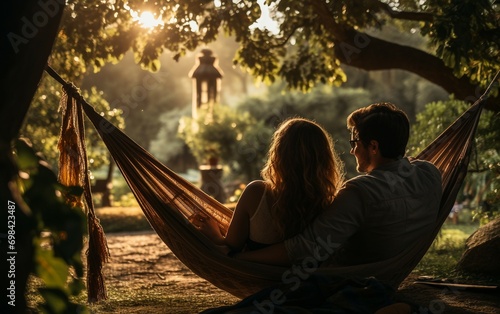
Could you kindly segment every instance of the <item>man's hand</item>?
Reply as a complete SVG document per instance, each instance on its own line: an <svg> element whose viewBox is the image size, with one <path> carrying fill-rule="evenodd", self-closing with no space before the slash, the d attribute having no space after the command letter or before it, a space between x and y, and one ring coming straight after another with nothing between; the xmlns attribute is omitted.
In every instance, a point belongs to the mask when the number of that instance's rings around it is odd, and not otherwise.
<svg viewBox="0 0 500 314"><path fill-rule="evenodd" d="M283 242L281 242L264 248L259 250L247 251L234 255L235 258L241 259L249 261L272 265L283 266L289 266L292 264L288 256L285 246Z"/></svg>

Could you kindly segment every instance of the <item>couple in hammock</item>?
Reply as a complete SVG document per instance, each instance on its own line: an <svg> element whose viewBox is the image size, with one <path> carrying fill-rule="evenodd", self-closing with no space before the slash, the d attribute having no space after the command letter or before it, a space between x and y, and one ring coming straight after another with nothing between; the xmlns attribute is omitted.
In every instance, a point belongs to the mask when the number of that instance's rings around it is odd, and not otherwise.
<svg viewBox="0 0 500 314"><path fill-rule="evenodd" d="M382 261L395 256L431 231L435 225L439 209L442 191L440 171L429 162L404 158L409 132L409 121L405 113L390 103L377 103L354 111L347 119L347 127L351 130L350 153L356 157L357 171L363 174L344 182L343 165L334 149L332 139L322 127L310 120L299 118L288 119L280 125L273 137L266 164L262 171L263 181L253 181L246 188L237 204L227 234L222 234L215 220L199 215L191 217L193 224L214 242L227 248L229 254L241 259L273 265L284 265L299 264L309 258L328 265L350 266Z"/></svg>

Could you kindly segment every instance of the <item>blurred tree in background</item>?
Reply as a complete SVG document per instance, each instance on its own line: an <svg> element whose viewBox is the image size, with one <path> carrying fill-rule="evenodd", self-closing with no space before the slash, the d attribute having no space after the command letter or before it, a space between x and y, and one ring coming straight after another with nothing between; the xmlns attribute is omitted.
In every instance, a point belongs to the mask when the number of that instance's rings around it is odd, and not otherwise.
<svg viewBox="0 0 500 314"><path fill-rule="evenodd" d="M276 84L264 95L246 98L233 109L227 106L220 105L215 107L213 119L204 110L196 121L189 117L183 117L181 123L180 134L196 157L199 163L204 164L211 153L219 157L223 165L229 166L231 179L238 178L245 183L260 178L260 171L264 164L272 135L279 124L288 118L299 116L314 120L323 125L332 136L337 150L346 164L349 175L355 175L355 159L349 156L349 133L346 127L346 117L353 110L370 103L370 94L368 90L347 88L333 89L328 86L323 86L313 89L310 93L294 92L282 92L282 86Z"/></svg>
<svg viewBox="0 0 500 314"><path fill-rule="evenodd" d="M481 117L476 134L474 147L469 165L469 172L464 183L463 192L457 196L457 201L473 208L474 218L484 223L499 214L500 206L500 157L500 113L494 113L490 111L484 111ZM443 131L468 108L468 104L460 100L450 99L450 100L429 103L422 112L417 115L417 121L412 127L409 148L409 155L415 155L424 148Z"/></svg>
<svg viewBox="0 0 500 314"><path fill-rule="evenodd" d="M159 118L163 113L189 105L191 100L191 90L181 83L187 81L188 68L185 73L179 73L177 69L166 66L154 73L140 68L134 62L132 54L128 54L121 60L119 65L106 65L97 73L85 76L82 83L82 88L86 89L96 86L103 91L103 95L112 108L116 108L120 110L125 123L124 131L140 145L147 149L151 148L150 144L156 137L163 123ZM168 59L167 65L175 62Z"/></svg>
<svg viewBox="0 0 500 314"><path fill-rule="evenodd" d="M253 149L252 146L246 146L250 140L265 136L259 135L262 130L255 118L251 116L249 112L235 109L220 104L215 106L212 112L203 107L199 109L197 118L187 117L183 117L180 122L179 131L179 135L185 142L200 165L209 164L211 159L215 159L230 168L231 172L240 173L248 172L247 166L244 161L247 154L247 149L252 149L252 158L254 163L261 164L265 150L260 147ZM260 144L260 140L251 145Z"/></svg>

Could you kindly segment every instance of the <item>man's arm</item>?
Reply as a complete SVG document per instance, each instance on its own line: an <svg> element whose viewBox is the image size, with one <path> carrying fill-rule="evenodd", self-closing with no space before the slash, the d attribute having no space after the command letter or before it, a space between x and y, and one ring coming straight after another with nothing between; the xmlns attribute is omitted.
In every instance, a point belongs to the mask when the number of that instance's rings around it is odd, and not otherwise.
<svg viewBox="0 0 500 314"><path fill-rule="evenodd" d="M250 261L274 265L280 265L284 266L299 262L308 257L316 258L321 261L326 259L351 236L357 231L363 219L363 207L361 197L355 189L347 187L340 191L331 206L327 209L319 216L301 233L283 242L258 250L245 252L235 255L235 257Z"/></svg>
<svg viewBox="0 0 500 314"><path fill-rule="evenodd" d="M252 251L248 251L237 254L233 257L245 260L255 262L272 265L285 266L292 265L288 255L287 251L283 242L282 242L261 249Z"/></svg>

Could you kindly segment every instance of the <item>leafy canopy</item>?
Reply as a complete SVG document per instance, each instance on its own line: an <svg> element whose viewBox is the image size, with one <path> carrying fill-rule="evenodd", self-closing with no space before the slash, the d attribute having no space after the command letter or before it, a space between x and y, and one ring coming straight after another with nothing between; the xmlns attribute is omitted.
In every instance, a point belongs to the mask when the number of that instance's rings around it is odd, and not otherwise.
<svg viewBox="0 0 500 314"><path fill-rule="evenodd" d="M127 51L132 50L138 63L154 72L160 68L159 57L165 51L171 51L177 60L187 52L215 40L221 31L234 37L240 46L233 62L262 80L273 82L279 77L284 78L290 87L306 90L318 82L337 84L347 80L340 66L342 63L368 70L398 68L413 72L441 86L461 99L474 95L474 88L478 85L485 86L500 66L499 46L500 40L498 4L491 0L436 0L362 1L358 0L322 1L266 0L272 15L277 23L277 28L257 28L255 23L261 15L262 9L257 0L222 0L108 1L92 0L80 1L70 0L59 38L59 53L67 53L98 69L108 62L117 62ZM423 49L404 46L370 35L375 31L396 25L403 34L419 33L429 38L431 45ZM140 18L146 11L150 22Z"/></svg>

